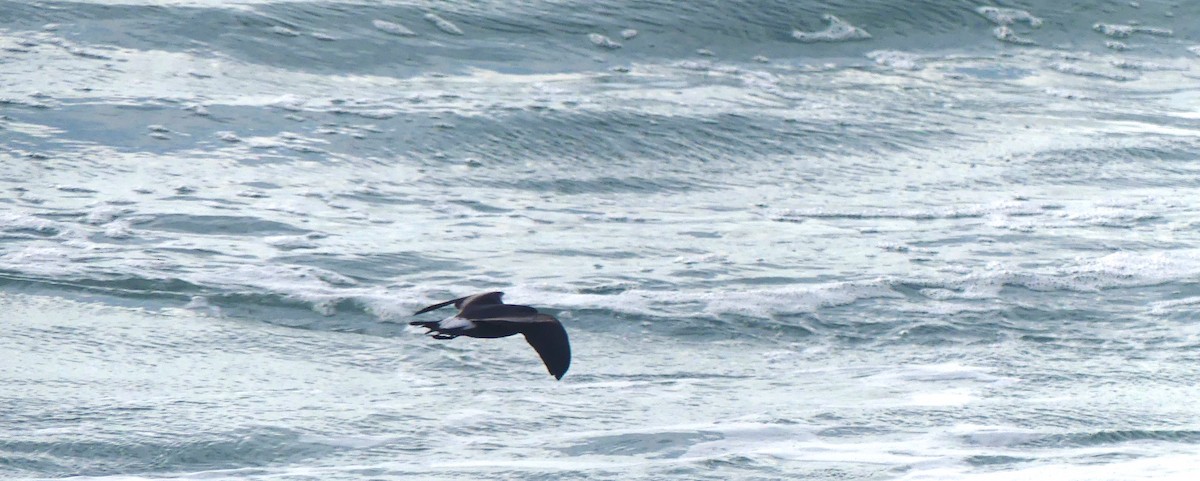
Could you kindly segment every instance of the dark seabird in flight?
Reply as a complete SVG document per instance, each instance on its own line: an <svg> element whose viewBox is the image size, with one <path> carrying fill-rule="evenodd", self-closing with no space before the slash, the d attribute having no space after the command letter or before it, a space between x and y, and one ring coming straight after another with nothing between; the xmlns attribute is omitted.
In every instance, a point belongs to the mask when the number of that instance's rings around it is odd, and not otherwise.
<svg viewBox="0 0 1200 481"><path fill-rule="evenodd" d="M409 324L426 327L435 339L453 339L459 336L479 338L498 338L511 336L519 333L524 335L527 341L538 353L551 375L560 380L569 368L571 356L570 347L567 334L563 326L555 317L539 313L535 308L521 305L504 304L501 299L504 292L487 292L434 304L417 311L414 316L453 304L460 311L455 315L440 321L414 321Z"/></svg>

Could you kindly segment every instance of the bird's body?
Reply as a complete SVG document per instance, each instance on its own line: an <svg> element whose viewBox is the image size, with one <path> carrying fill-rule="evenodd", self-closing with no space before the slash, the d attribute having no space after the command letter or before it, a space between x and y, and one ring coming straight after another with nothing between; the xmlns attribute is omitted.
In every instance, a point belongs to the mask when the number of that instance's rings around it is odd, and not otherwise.
<svg viewBox="0 0 1200 481"><path fill-rule="evenodd" d="M503 292L487 292L427 306L413 315L418 315L453 304L459 310L458 314L439 321L414 321L409 324L426 327L435 339L451 339L461 336L480 338L500 338L522 333L530 345L536 350L551 374L560 380L569 367L571 356L569 341L565 330L559 321L552 316L540 313L533 307L502 303Z"/></svg>

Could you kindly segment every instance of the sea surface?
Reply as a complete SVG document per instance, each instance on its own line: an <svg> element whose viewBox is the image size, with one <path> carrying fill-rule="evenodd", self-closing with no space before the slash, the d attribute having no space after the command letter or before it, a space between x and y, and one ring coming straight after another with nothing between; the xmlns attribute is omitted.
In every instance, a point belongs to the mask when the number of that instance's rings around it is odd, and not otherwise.
<svg viewBox="0 0 1200 481"><path fill-rule="evenodd" d="M1193 480L1200 461L1200 1L776 0L717 1L0 0L0 479L183 480L565 480ZM563 381L555 381L522 338L434 340L407 324L424 305L491 289L560 318L572 338L574 361Z"/></svg>

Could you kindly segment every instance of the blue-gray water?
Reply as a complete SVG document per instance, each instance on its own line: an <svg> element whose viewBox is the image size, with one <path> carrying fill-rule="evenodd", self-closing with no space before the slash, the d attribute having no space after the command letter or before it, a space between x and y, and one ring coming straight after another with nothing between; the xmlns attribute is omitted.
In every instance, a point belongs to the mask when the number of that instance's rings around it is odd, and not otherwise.
<svg viewBox="0 0 1200 481"><path fill-rule="evenodd" d="M1190 1L629 1L421 1L0 0L0 478L241 480L560 479L1184 480L1200 469L1200 25L1200 4ZM535 305L563 320L574 344L575 362L562 382L553 381L523 339L433 341L406 324L422 305L484 290L505 290L510 302Z"/></svg>

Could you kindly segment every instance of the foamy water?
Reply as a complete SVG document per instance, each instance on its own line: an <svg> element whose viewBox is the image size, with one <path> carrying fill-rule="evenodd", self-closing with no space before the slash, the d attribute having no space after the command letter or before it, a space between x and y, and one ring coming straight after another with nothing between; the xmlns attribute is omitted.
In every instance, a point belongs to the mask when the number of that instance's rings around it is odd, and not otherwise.
<svg viewBox="0 0 1200 481"><path fill-rule="evenodd" d="M0 2L0 355L0 476L9 479L897 479L1191 479L1198 447L1200 258L1198 176L1197 7L1171 2L1012 5L873 2L764 2L667 5L607 1L368 4L340 2ZM563 321L573 341L572 369L556 383L522 339L434 341L406 323L424 305L485 290L504 290L509 302L533 305Z"/></svg>

